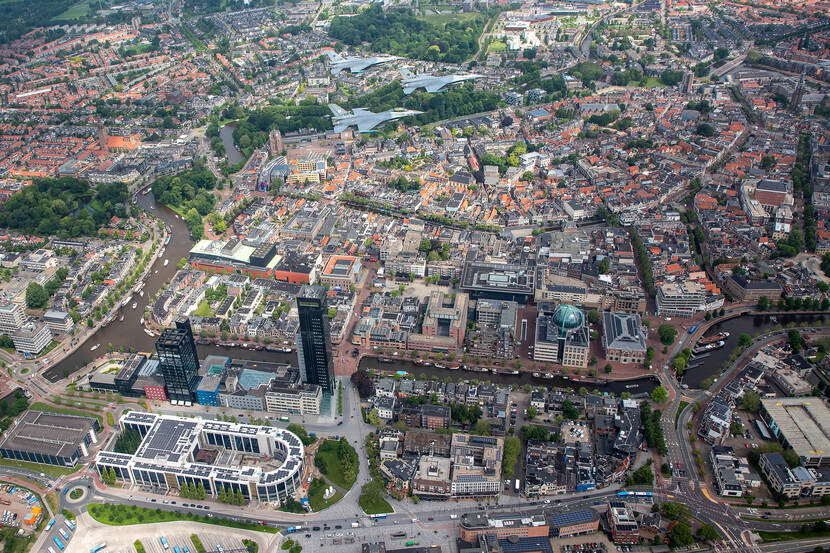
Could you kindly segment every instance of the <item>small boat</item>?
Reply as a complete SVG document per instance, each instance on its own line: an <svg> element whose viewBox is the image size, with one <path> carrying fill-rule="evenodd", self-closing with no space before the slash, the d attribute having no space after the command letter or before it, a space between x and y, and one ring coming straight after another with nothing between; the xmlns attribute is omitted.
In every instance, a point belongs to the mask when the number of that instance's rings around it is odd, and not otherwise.
<svg viewBox="0 0 830 553"><path fill-rule="evenodd" d="M554 375L549 373L546 373L542 376L546 379L553 379L554 377Z"/></svg>
<svg viewBox="0 0 830 553"><path fill-rule="evenodd" d="M142 195L147 195L151 190L151 188L149 187L142 192Z"/></svg>
<svg viewBox="0 0 830 553"><path fill-rule="evenodd" d="M144 331L144 332L150 336L155 336L155 334L151 331L150 330L145 328Z"/></svg>
<svg viewBox="0 0 830 553"><path fill-rule="evenodd" d="M447 367L448 366L441 364L437 363L436 362L435 367L441 369L446 369Z"/></svg>
<svg viewBox="0 0 830 553"><path fill-rule="evenodd" d="M630 384L625 386L627 390L628 389L634 389L639 387L639 385L637 384Z"/></svg>
<svg viewBox="0 0 830 553"><path fill-rule="evenodd" d="M460 364L452 364L447 367L450 370L459 370L460 368Z"/></svg>
<svg viewBox="0 0 830 553"><path fill-rule="evenodd" d="M533 372L532 375L535 378L541 378L541 374L538 372Z"/></svg>
<svg viewBox="0 0 830 553"><path fill-rule="evenodd" d="M711 336L702 338L698 341L697 345L700 346L706 345L718 342L723 340L729 336L729 332L722 332Z"/></svg>
<svg viewBox="0 0 830 553"><path fill-rule="evenodd" d="M284 347L279 350L283 353L291 353L293 352L292 348L288 347Z"/></svg>
<svg viewBox="0 0 830 553"><path fill-rule="evenodd" d="M421 359L416 359L413 363L417 366L424 366L424 361Z"/></svg>
<svg viewBox="0 0 830 553"><path fill-rule="evenodd" d="M134 309L138 308L137 307L137 302L133 302L132 307Z"/></svg>
<svg viewBox="0 0 830 553"><path fill-rule="evenodd" d="M139 293L142 298L144 294L142 289Z"/></svg>
<svg viewBox="0 0 830 553"><path fill-rule="evenodd" d="M521 371L517 370L510 370L506 372L506 374L511 375L519 375Z"/></svg>
<svg viewBox="0 0 830 553"><path fill-rule="evenodd" d="M169 262L169 260L167 259L165 259L163 265L164 267L168 266Z"/></svg>
<svg viewBox="0 0 830 553"><path fill-rule="evenodd" d="M125 318L125 317L126 316L122 315L119 320L119 322L123 322Z"/></svg>
<svg viewBox="0 0 830 553"><path fill-rule="evenodd" d="M391 363L394 361L390 358L384 357L380 357L379 360L382 363Z"/></svg>
<svg viewBox="0 0 830 553"><path fill-rule="evenodd" d="M142 317L140 320L140 324L143 325L145 321L146 320Z"/></svg>
<svg viewBox="0 0 830 553"><path fill-rule="evenodd" d="M165 240L165 245L169 244L170 238L170 236L168 236Z"/></svg>
<svg viewBox="0 0 830 553"><path fill-rule="evenodd" d="M90 348L90 351L94 351L100 347L100 343L99 343L97 344L96 344Z"/></svg>

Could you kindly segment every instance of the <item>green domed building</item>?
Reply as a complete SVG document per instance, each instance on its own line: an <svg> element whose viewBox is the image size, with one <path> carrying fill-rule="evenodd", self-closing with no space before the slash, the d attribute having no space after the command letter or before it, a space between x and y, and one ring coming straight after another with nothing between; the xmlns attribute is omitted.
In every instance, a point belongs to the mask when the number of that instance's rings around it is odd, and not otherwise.
<svg viewBox="0 0 830 553"><path fill-rule="evenodd" d="M565 304L556 305L551 302L540 302L537 306L537 317L534 350L534 360L555 363L565 367L571 367L584 368L588 366L590 346L585 314L582 310L573 305Z"/></svg>

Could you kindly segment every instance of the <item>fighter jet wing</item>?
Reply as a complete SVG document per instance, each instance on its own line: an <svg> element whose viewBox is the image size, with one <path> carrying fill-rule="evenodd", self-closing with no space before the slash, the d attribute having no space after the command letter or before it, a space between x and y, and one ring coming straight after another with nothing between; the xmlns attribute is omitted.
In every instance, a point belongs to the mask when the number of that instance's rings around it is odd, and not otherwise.
<svg viewBox="0 0 830 553"><path fill-rule="evenodd" d="M404 94L408 95L415 91L417 87L411 86L404 86L403 89Z"/></svg>
<svg viewBox="0 0 830 553"><path fill-rule="evenodd" d="M374 113L363 108L353 108L352 112L354 116L363 115L374 115Z"/></svg>
<svg viewBox="0 0 830 553"><path fill-rule="evenodd" d="M425 90L429 93L436 93L440 91L444 88L445 83L443 82L435 82L425 87Z"/></svg>
<svg viewBox="0 0 830 553"><path fill-rule="evenodd" d="M358 122L357 126L358 132L362 133L371 132L377 124L379 122L373 118L372 119L368 119Z"/></svg>

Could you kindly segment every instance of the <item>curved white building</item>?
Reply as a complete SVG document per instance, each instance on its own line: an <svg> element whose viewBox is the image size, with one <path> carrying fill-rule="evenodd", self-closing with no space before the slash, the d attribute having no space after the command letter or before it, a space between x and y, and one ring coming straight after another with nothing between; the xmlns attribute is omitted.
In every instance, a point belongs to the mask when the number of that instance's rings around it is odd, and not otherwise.
<svg viewBox="0 0 830 553"><path fill-rule="evenodd" d="M179 489L183 483L203 485L208 495L218 496L220 488L241 492L246 499L268 502L282 502L302 485L305 467L303 444L296 435L284 429L138 412L131 412L119 419L121 430L133 429L144 438L134 455L104 451L97 453L95 464L100 475L112 468L117 478L134 484L165 489Z"/></svg>

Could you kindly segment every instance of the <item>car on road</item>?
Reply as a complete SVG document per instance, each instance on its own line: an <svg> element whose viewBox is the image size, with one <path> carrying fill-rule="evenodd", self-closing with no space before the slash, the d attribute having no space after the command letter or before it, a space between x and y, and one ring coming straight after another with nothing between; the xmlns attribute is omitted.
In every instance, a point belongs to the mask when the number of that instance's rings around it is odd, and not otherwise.
<svg viewBox="0 0 830 553"><path fill-rule="evenodd" d="M320 527L319 526L315 526L311 529L314 531L319 531L320 529Z"/></svg>
<svg viewBox="0 0 830 553"><path fill-rule="evenodd" d="M335 525L335 529L342 529L342 525Z"/></svg>

